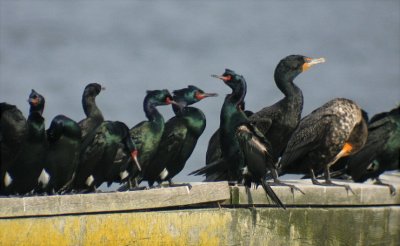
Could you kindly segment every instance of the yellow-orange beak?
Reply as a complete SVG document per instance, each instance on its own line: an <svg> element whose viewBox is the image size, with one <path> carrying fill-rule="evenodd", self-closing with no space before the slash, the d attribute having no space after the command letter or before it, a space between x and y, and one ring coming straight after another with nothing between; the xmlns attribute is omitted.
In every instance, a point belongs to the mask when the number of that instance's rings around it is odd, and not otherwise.
<svg viewBox="0 0 400 246"><path fill-rule="evenodd" d="M305 58L305 62L302 67L302 70L303 72L307 70L313 66L317 64L324 63L326 61L325 58Z"/></svg>

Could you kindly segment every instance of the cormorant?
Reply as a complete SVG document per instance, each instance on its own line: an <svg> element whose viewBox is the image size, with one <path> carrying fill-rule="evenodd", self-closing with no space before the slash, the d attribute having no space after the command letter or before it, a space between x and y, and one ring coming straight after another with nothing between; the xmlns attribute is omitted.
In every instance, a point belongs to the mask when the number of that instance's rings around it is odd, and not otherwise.
<svg viewBox="0 0 400 246"><path fill-rule="evenodd" d="M347 164L347 174L349 174L355 182L363 182L370 178L375 179L376 180L375 184L388 186L392 195L396 193L394 186L384 183L379 179L379 175L386 171L399 169L400 151L400 105L389 112L386 112L375 115L370 121L368 127L368 136L367 141L363 148L357 153L342 161Z"/></svg>
<svg viewBox="0 0 400 246"><path fill-rule="evenodd" d="M266 107L255 113L249 118L254 124L268 140L273 146L272 153L275 163L281 155L287 144L291 135L298 125L300 120L303 107L303 95L301 90L293 81L299 74L307 70L314 65L325 62L325 58L319 58L315 59L299 55L290 55L281 60L276 67L274 74L274 79L277 86L285 96L285 97L273 105Z"/></svg>
<svg viewBox="0 0 400 246"><path fill-rule="evenodd" d="M0 173L2 178L3 176L1 171L2 164L7 165L15 159L19 155L23 145L27 133L27 129L26 120L22 113L15 105L11 105L4 102L0 104L0 134L1 152ZM3 183L3 180L0 181Z"/></svg>
<svg viewBox="0 0 400 246"><path fill-rule="evenodd" d="M282 156L279 163L280 174L291 173L303 173L310 172L312 183L318 185L343 186L348 190L352 191L348 185L340 185L332 183L329 168L337 162L340 158L354 154L362 148L366 141L368 133L366 121L363 116L362 111L358 105L349 99L338 98L330 101L314 111L300 121L298 128L294 131ZM320 183L315 177L315 173L324 172L326 183Z"/></svg>
<svg viewBox="0 0 400 246"><path fill-rule="evenodd" d="M245 97L247 88L246 82L243 76L236 74L233 70L226 69L222 76L214 75L212 76L220 79L232 89L232 93L227 95L221 110L220 121L220 135L222 158L202 168L191 173L197 175L212 175L214 180L219 180L228 177L224 180L240 182L244 179L247 187L253 182L257 184L261 183L268 196L270 196L276 204L284 208L285 207L265 180L266 175L268 170L275 169L275 166L270 157L270 146L262 135L255 127L250 127L248 119L241 107ZM246 161L257 161L254 163L249 163ZM250 148L256 148L252 151L249 151Z"/></svg>
<svg viewBox="0 0 400 246"><path fill-rule="evenodd" d="M43 96L38 93L34 90L32 90L28 100L30 107L30 111L26 125L26 134L21 143L21 148L15 159L7 163L2 163L2 186L1 194L17 194L22 195L32 191L38 186L38 180L43 180L48 178L40 175L43 168L43 163L46 151L47 145L45 130L44 118L42 116L45 104L45 100ZM23 120L19 117L23 117L17 113L17 117L20 124L21 130L23 127Z"/></svg>
<svg viewBox="0 0 400 246"><path fill-rule="evenodd" d="M83 108L86 118L80 121L79 125L82 131L82 139L85 139L86 135L90 132L96 129L104 120L102 113L97 106L95 101L96 97L101 91L106 89L97 83L89 83L85 88L82 97L82 104Z"/></svg>
<svg viewBox="0 0 400 246"><path fill-rule="evenodd" d="M124 181L129 175L128 173L130 160L119 161L116 157L119 149L123 149L127 156L129 156L137 166L139 170L141 169L138 161L137 160L138 151L134 143L130 137L128 128L124 123L117 121L104 121L96 130L91 132L84 140L81 147L80 162L77 169L72 187L76 191L84 192L96 190L103 182L113 183L112 182Z"/></svg>
<svg viewBox="0 0 400 246"><path fill-rule="evenodd" d="M197 143L197 141L203 132L206 126L206 119L204 113L199 109L189 106L207 97L214 97L218 95L214 93L207 93L193 85L189 85L188 87L173 92L173 98L179 105L172 105L176 116L169 119L165 125L165 129L163 134L157 151L153 158L152 158L149 166L143 174L143 180L148 180L149 186L153 186L155 180L159 183L167 179L171 187L173 185L172 178L182 171L187 161L191 155Z"/></svg>
<svg viewBox="0 0 400 246"><path fill-rule="evenodd" d="M299 55L290 55L281 60L278 64L275 70L274 77L277 87L281 90L285 97L273 105L266 107L259 111L253 114L252 112L247 113L250 121L256 126L272 145L272 151L273 160L277 162L287 144L292 133L297 126L300 120L303 107L303 95L301 89L294 84L294 79L301 73L307 70L314 65L325 62L325 58L319 58L315 59ZM216 132L209 141L206 157L206 163L210 163L220 158L220 151L219 140ZM207 181L213 181L214 176L211 175L206 178ZM283 184L278 180L276 175L274 175L275 183ZM289 185L291 188L298 189L293 186ZM242 107L244 111L244 104Z"/></svg>
<svg viewBox="0 0 400 246"><path fill-rule="evenodd" d="M130 129L130 136L135 143L140 154L138 159L143 170L145 172L151 159L153 158L159 146L159 143L163 134L165 125L164 118L159 112L156 107L159 106L163 106L173 104L177 104L168 90L164 89L162 90L157 90L147 91L143 104L143 109L148 120L140 122ZM129 188L131 189L137 187L137 179L138 171L135 167L131 172Z"/></svg>
<svg viewBox="0 0 400 246"><path fill-rule="evenodd" d="M60 191L68 190L74 176L79 160L81 140L81 130L77 122L63 115L57 115L52 121L46 132L49 145L44 163L43 175L49 176L48 183L41 183L39 188L48 193L56 193Z"/></svg>

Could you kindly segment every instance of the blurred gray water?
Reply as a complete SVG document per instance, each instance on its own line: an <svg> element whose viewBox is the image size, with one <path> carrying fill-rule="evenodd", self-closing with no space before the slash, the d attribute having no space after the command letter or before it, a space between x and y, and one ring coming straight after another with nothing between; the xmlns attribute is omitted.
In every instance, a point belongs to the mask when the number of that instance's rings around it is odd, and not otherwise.
<svg viewBox="0 0 400 246"><path fill-rule="evenodd" d="M217 92L221 96L202 101L196 105L203 110L207 118L207 127L185 169L175 180L180 181L201 181L201 177L188 177L187 173L203 165L208 141L211 135L219 127L219 112L225 95L230 91L223 83L210 77L209 74L222 74L225 68L230 68L245 76L248 86L246 105L248 109L256 111L279 100L283 96L273 82L273 71L280 59L291 54L301 54L313 57L325 57L327 62L311 69L297 78L296 82L303 90L305 101L303 116L334 97L347 97L359 103L370 115L393 108L400 100L400 1L202 1L22 1L0 0L0 100L17 105L26 115L28 111L27 97L33 88L46 97L45 119L48 126L53 117L61 113L78 121L85 117L81 105L81 95L86 83L97 82L108 88L96 99L106 119L123 121L130 127L145 119L142 103L146 90L167 88L172 91L193 84L209 92ZM167 119L173 115L170 107L162 107L161 111Z"/></svg>

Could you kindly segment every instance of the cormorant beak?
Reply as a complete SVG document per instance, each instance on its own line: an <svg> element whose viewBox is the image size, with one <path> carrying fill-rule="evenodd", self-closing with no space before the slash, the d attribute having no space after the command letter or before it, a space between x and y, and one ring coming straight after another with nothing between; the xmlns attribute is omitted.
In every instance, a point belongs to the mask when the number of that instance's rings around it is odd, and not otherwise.
<svg viewBox="0 0 400 246"><path fill-rule="evenodd" d="M39 98L29 98L28 101L28 103L34 105L32 106L37 106L39 103Z"/></svg>
<svg viewBox="0 0 400 246"><path fill-rule="evenodd" d="M325 58L305 58L305 61L307 61L303 64L302 69L303 72L307 70L313 66L317 64L323 63L325 62Z"/></svg>
<svg viewBox="0 0 400 246"><path fill-rule="evenodd" d="M219 95L216 93L196 93L196 99L201 100L207 97L216 97Z"/></svg>
<svg viewBox="0 0 400 246"><path fill-rule="evenodd" d="M219 75L211 75L211 77L217 78L223 80L225 82L231 80L231 76L229 75L225 76Z"/></svg>
<svg viewBox="0 0 400 246"><path fill-rule="evenodd" d="M165 101L167 105L172 104L173 104L179 107L181 106L179 103L173 100L169 97L167 97Z"/></svg>
<svg viewBox="0 0 400 246"><path fill-rule="evenodd" d="M106 87L101 87L101 91L107 90L106 89Z"/></svg>
<svg viewBox="0 0 400 246"><path fill-rule="evenodd" d="M138 156L138 152L137 150L133 150L131 153L131 157L132 159L136 165L139 171L140 171L142 170L137 157Z"/></svg>

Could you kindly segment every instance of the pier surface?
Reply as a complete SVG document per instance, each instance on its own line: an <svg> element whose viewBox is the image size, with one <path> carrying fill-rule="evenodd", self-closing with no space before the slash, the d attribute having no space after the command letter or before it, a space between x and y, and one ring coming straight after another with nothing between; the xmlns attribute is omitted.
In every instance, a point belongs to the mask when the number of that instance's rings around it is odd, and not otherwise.
<svg viewBox="0 0 400 246"><path fill-rule="evenodd" d="M299 180L287 181L301 189L305 194L296 191L292 193L289 187L278 186L273 188L282 201L287 206L286 210L277 207L266 196L262 188L247 190L241 186L229 186L227 182L192 183L192 190L185 187L162 188L138 191L52 196L16 197L0 198L0 245L308 245L398 245L400 241L400 173L382 174L382 180L393 185L398 191L396 195L391 195L387 187L370 184L357 184L349 182L334 181L349 184L354 193L348 192L342 187L324 187L312 185L309 180Z"/></svg>

